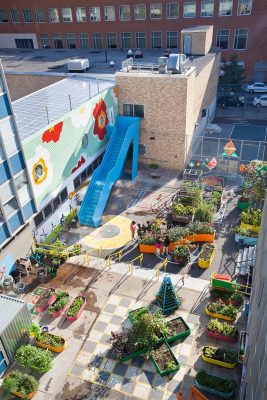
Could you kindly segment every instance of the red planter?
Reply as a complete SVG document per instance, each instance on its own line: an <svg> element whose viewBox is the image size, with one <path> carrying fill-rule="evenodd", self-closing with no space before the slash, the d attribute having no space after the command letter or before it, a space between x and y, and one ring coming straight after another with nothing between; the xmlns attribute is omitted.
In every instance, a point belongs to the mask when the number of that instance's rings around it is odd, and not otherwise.
<svg viewBox="0 0 267 400"><path fill-rule="evenodd" d="M75 315L77 316L70 317L66 315L66 319L71 322L72 322L78 319L82 313L82 312L84 309L86 305L86 300L83 296L84 300L84 302L80 308L79 312Z"/></svg>
<svg viewBox="0 0 267 400"><path fill-rule="evenodd" d="M205 332L208 337L209 337L213 338L217 340L221 340L226 342L233 343L237 342L239 338L239 335L238 335L235 337L227 336L213 332L209 331L206 327Z"/></svg>
<svg viewBox="0 0 267 400"><path fill-rule="evenodd" d="M237 308L241 306L242 304L242 303L235 301L226 300L221 298L213 298L212 301L215 302L222 302L227 305L231 305L230 304Z"/></svg>
<svg viewBox="0 0 267 400"><path fill-rule="evenodd" d="M41 308L39 307L35 307L35 311L39 313L46 311L48 307L54 303L57 298L55 294L53 294L48 300L45 306ZM50 289L53 290L55 293L55 290L54 289ZM45 293L44 291L43 293Z"/></svg>

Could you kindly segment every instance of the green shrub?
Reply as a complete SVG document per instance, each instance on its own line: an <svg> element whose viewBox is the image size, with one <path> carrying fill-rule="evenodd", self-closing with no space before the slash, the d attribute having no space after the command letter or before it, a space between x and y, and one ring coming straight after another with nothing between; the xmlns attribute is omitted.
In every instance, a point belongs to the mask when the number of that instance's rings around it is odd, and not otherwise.
<svg viewBox="0 0 267 400"><path fill-rule="evenodd" d="M188 246L186 245L179 245L177 246L176 246L173 252L173 255L176 257L190 257L190 251Z"/></svg>
<svg viewBox="0 0 267 400"><path fill-rule="evenodd" d="M172 228L168 231L168 233L169 237L171 241L171 242L175 242L179 240L184 238L189 235L189 230L187 227L183 227L177 226Z"/></svg>
<svg viewBox="0 0 267 400"><path fill-rule="evenodd" d="M19 371L15 370L16 371L12 371L9 375L5 377L3 382L2 387L5 391L11 393L15 393L15 392L19 393L27 398L28 394L36 392L38 388L39 383L38 382L33 376L26 374L24 374Z"/></svg>
<svg viewBox="0 0 267 400"><path fill-rule="evenodd" d="M47 350L43 350L31 345L24 345L19 348L16 353L16 361L21 367L34 369L40 373L44 373L52 368L52 356L51 352Z"/></svg>
<svg viewBox="0 0 267 400"><path fill-rule="evenodd" d="M195 211L195 218L194 216L195 221L197 221L211 223L213 219L213 215L215 211L214 205L210 203L204 202L202 202L197 208Z"/></svg>
<svg viewBox="0 0 267 400"><path fill-rule="evenodd" d="M226 336L235 337L238 335L238 331L235 326L229 324L225 322L220 322L216 319L211 319L211 320L207 326L208 331L224 335Z"/></svg>
<svg viewBox="0 0 267 400"><path fill-rule="evenodd" d="M213 234L215 231L212 225L204 222L196 221L194 221L188 225L189 233L190 235L197 234Z"/></svg>
<svg viewBox="0 0 267 400"><path fill-rule="evenodd" d="M258 237L258 233L245 228L243 228L236 226L237 227L233 228L233 232L239 235L247 237L256 238Z"/></svg>
<svg viewBox="0 0 267 400"><path fill-rule="evenodd" d="M172 207L172 211L175 215L184 216L193 215L195 210L194 207L190 206L185 206L179 203L173 203Z"/></svg>
<svg viewBox="0 0 267 400"><path fill-rule="evenodd" d="M148 245L155 245L155 238L151 236L146 236L141 239L139 239L139 244Z"/></svg>
<svg viewBox="0 0 267 400"><path fill-rule="evenodd" d="M151 163L150 165L149 163L149 168L154 169L158 169L159 167L159 165L155 163Z"/></svg>
<svg viewBox="0 0 267 400"><path fill-rule="evenodd" d="M256 226L260 226L263 212L261 209L257 209L249 208L248 209L241 212L240 217L241 222L252 225Z"/></svg>
<svg viewBox="0 0 267 400"><path fill-rule="evenodd" d="M79 311L85 300L82 296L77 296L79 297L76 297L69 308L67 312L67 316L69 317L73 317L77 315Z"/></svg>
<svg viewBox="0 0 267 400"><path fill-rule="evenodd" d="M207 304L207 310L212 313L215 313L235 319L237 315L237 309L232 305L225 305L224 303L220 302L212 302Z"/></svg>
<svg viewBox="0 0 267 400"><path fill-rule="evenodd" d="M238 353L235 351L222 347L216 348L209 346L205 346L203 349L203 354L208 358L232 364L236 363L238 359Z"/></svg>
<svg viewBox="0 0 267 400"><path fill-rule="evenodd" d="M152 349L163 336L167 336L169 331L167 324L163 315L160 311L155 313L143 313L136 322L133 328L133 335L135 340L140 346L142 348Z"/></svg>
<svg viewBox="0 0 267 400"><path fill-rule="evenodd" d="M201 371L197 373L196 378L197 382L202 386L210 388L226 394L231 393L233 390L233 384L230 380L212 375L204 371Z"/></svg>

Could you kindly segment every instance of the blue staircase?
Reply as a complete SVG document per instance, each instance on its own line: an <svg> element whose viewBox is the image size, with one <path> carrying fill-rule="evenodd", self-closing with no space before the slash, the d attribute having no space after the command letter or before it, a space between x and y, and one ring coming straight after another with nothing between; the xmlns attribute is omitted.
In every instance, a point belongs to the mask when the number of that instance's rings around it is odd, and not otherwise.
<svg viewBox="0 0 267 400"><path fill-rule="evenodd" d="M136 117L132 117L118 116L114 127L108 126L108 132L111 132L111 137L100 166L95 170L82 203L78 216L81 225L86 225L95 227L99 226L105 208L111 191L114 184L122 175L129 147L133 144L132 169L132 180L137 176L138 166L138 150L139 142L140 118Z"/></svg>

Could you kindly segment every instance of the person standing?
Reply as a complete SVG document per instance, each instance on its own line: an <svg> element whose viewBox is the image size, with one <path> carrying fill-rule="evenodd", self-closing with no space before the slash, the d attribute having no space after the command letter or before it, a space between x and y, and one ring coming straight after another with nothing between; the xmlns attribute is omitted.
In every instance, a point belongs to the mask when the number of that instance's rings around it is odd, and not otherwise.
<svg viewBox="0 0 267 400"><path fill-rule="evenodd" d="M163 242L163 256L165 253L168 257L169 251L170 240L167 234Z"/></svg>
<svg viewBox="0 0 267 400"><path fill-rule="evenodd" d="M135 221L132 221L130 225L130 229L132 238L133 241L135 239L136 225Z"/></svg>
<svg viewBox="0 0 267 400"><path fill-rule="evenodd" d="M155 244L156 249L156 253L159 257L160 256L162 243L160 237L157 237Z"/></svg>
<svg viewBox="0 0 267 400"><path fill-rule="evenodd" d="M138 239L142 239L143 235L143 231L141 225L142 224L137 224L137 233Z"/></svg>

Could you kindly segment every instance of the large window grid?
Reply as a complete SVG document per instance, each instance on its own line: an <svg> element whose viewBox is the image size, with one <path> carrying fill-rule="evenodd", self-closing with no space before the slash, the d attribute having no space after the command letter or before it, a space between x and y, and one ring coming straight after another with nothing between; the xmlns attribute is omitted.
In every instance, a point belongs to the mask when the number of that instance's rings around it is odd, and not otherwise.
<svg viewBox="0 0 267 400"><path fill-rule="evenodd" d="M235 30L234 43L234 50L245 50L247 46L248 30L249 29L237 29Z"/></svg>
<svg viewBox="0 0 267 400"><path fill-rule="evenodd" d="M31 9L26 9L24 10L23 11L24 22L26 23L31 23L33 22L33 18L32 11Z"/></svg>
<svg viewBox="0 0 267 400"><path fill-rule="evenodd" d="M40 39L42 47L43 48L50 48L50 41L49 34L40 34Z"/></svg>
<svg viewBox="0 0 267 400"><path fill-rule="evenodd" d="M71 49L76 48L76 43L75 34L73 33L67 33L66 35L66 39L67 47Z"/></svg>
<svg viewBox="0 0 267 400"><path fill-rule="evenodd" d="M131 19L131 16L130 5L123 5L119 6L119 19L122 21L126 21Z"/></svg>
<svg viewBox="0 0 267 400"><path fill-rule="evenodd" d="M233 0L219 0L219 16L231 16L232 14L232 12Z"/></svg>
<svg viewBox="0 0 267 400"><path fill-rule="evenodd" d="M201 1L201 17L213 17L214 11L214 0L203 0L205 1Z"/></svg>
<svg viewBox="0 0 267 400"><path fill-rule="evenodd" d="M166 18L169 19L178 19L179 13L179 4L177 3L167 3L166 6Z"/></svg>
<svg viewBox="0 0 267 400"><path fill-rule="evenodd" d="M251 15L252 11L252 6L253 0L239 0L238 5L238 15Z"/></svg>
<svg viewBox="0 0 267 400"><path fill-rule="evenodd" d="M185 1L183 5L183 17L186 18L195 18L196 16L196 1Z"/></svg>
<svg viewBox="0 0 267 400"><path fill-rule="evenodd" d="M102 33L93 33L93 45L94 49L101 49L103 48L103 44Z"/></svg>
<svg viewBox="0 0 267 400"><path fill-rule="evenodd" d="M105 21L115 21L115 7L113 6L106 6L105 5L104 10Z"/></svg>
<svg viewBox="0 0 267 400"><path fill-rule="evenodd" d="M168 31L170 32L166 32L166 47L169 48L178 48L178 32L176 31Z"/></svg>
<svg viewBox="0 0 267 400"><path fill-rule="evenodd" d="M9 22L7 10L1 9L0 12L0 23L5 23Z"/></svg>
<svg viewBox="0 0 267 400"><path fill-rule="evenodd" d="M161 19L162 17L162 3L154 3L156 4L151 4L150 7L150 18L153 19Z"/></svg>
<svg viewBox="0 0 267 400"><path fill-rule="evenodd" d="M85 22L87 21L86 14L86 8L84 7L77 7L76 10L76 18L77 22Z"/></svg>
<svg viewBox="0 0 267 400"><path fill-rule="evenodd" d="M62 34L60 33L54 33L53 35L54 47L57 48L63 48Z"/></svg>
<svg viewBox="0 0 267 400"><path fill-rule="evenodd" d="M87 33L79 33L79 42L80 48L89 48L89 37Z"/></svg>
<svg viewBox="0 0 267 400"><path fill-rule="evenodd" d="M46 18L45 11L44 9L36 9L36 19L38 23L44 23L46 22Z"/></svg>
<svg viewBox="0 0 267 400"><path fill-rule="evenodd" d="M147 46L147 39L146 32L136 32L136 47L139 48L146 48Z"/></svg>
<svg viewBox="0 0 267 400"><path fill-rule="evenodd" d="M14 9L10 11L11 15L11 19L13 23L19 23L21 22L20 17L20 11L16 9ZM1 22L1 18L0 20Z"/></svg>
<svg viewBox="0 0 267 400"><path fill-rule="evenodd" d="M124 32L120 34L121 40L121 48L126 49L130 49L132 47L131 44L131 33L129 32Z"/></svg>
<svg viewBox="0 0 267 400"><path fill-rule="evenodd" d="M117 34L114 32L108 32L107 35L107 47L110 48L117 48Z"/></svg>
<svg viewBox="0 0 267 400"><path fill-rule="evenodd" d="M144 4L139 4L134 6L134 16L135 20L145 20L146 18L146 5Z"/></svg>
<svg viewBox="0 0 267 400"><path fill-rule="evenodd" d="M216 46L219 47L221 47L222 50L227 50L229 45L229 36L230 32L229 29L223 29L221 30L217 30L216 42Z"/></svg>
<svg viewBox="0 0 267 400"><path fill-rule="evenodd" d="M73 20L72 16L72 12L71 8L62 8L62 16L63 22L72 22Z"/></svg>
<svg viewBox="0 0 267 400"><path fill-rule="evenodd" d="M123 104L123 115L126 116L133 116L137 117L144 118L144 105L132 104Z"/></svg>
<svg viewBox="0 0 267 400"><path fill-rule="evenodd" d="M97 22L101 21L100 7L91 7L89 8L90 20L92 22Z"/></svg>
<svg viewBox="0 0 267 400"><path fill-rule="evenodd" d="M151 32L151 47L154 48L161 48L162 46L162 32Z"/></svg>
<svg viewBox="0 0 267 400"><path fill-rule="evenodd" d="M59 22L59 18L58 9L56 8L49 8L48 11L49 19L50 23L57 23Z"/></svg>

